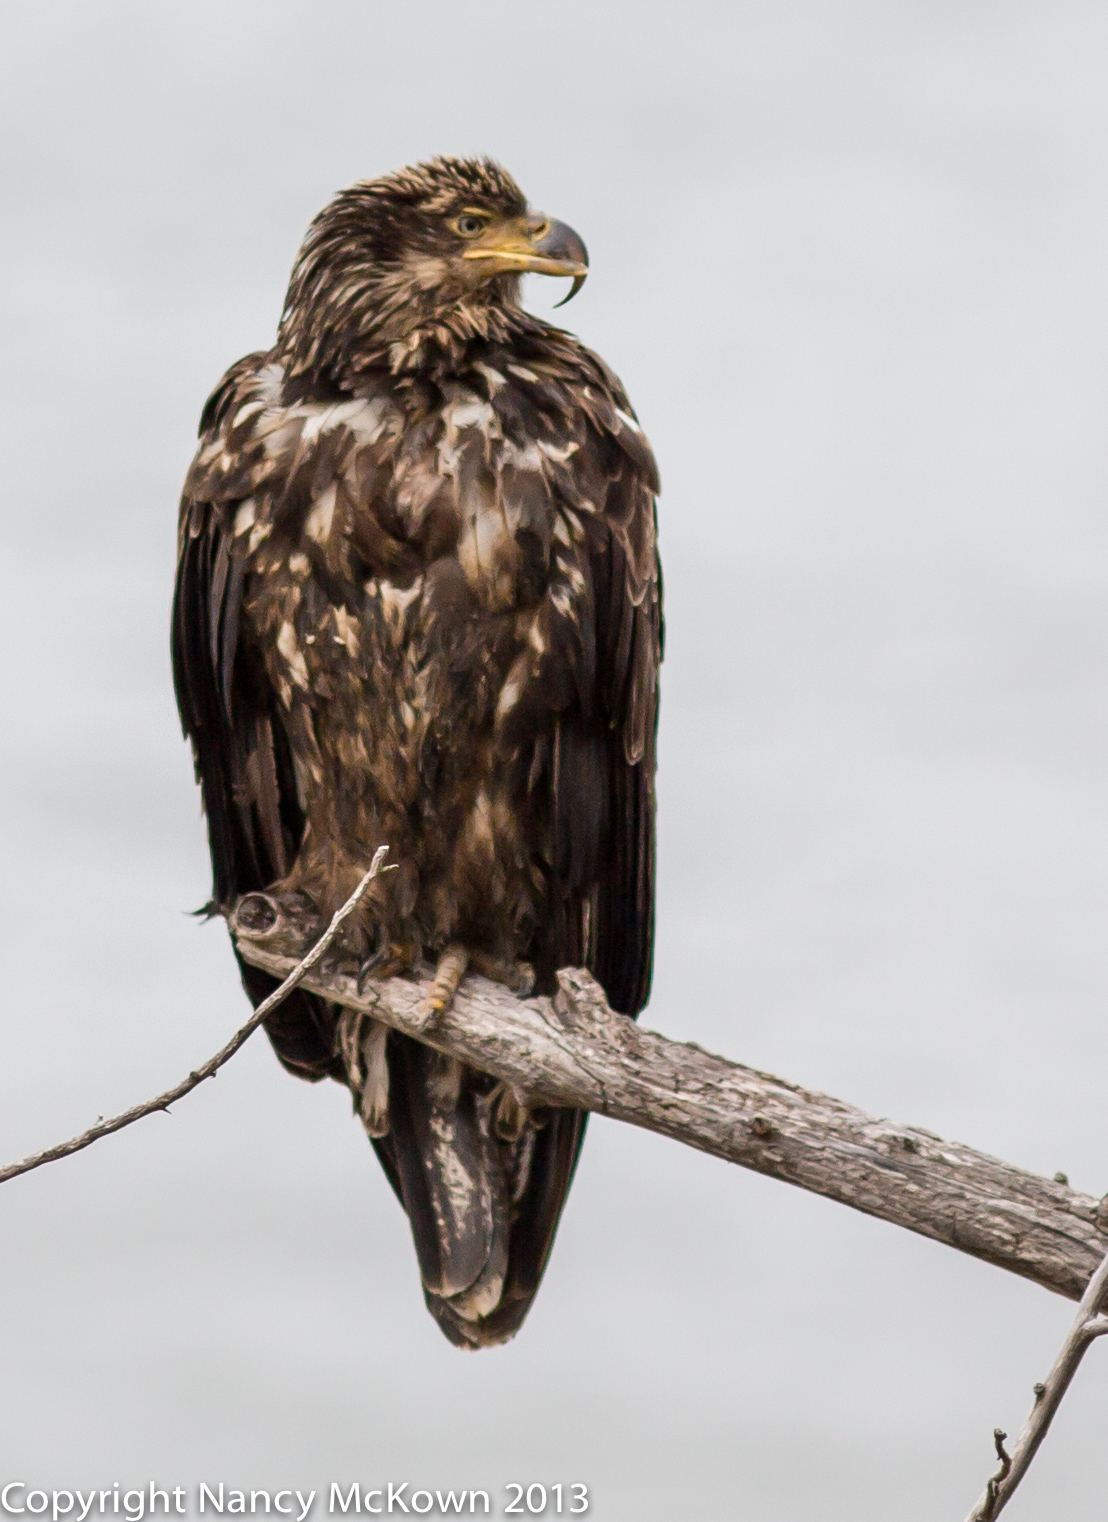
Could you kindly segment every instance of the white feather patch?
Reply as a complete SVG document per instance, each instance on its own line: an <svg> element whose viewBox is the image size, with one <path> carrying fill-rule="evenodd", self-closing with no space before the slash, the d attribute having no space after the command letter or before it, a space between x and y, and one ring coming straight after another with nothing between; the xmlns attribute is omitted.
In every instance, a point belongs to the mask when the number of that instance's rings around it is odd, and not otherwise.
<svg viewBox="0 0 1108 1522"><path fill-rule="evenodd" d="M304 527L307 534L320 545L324 545L330 536L337 497L337 484L331 483L317 500L307 518Z"/></svg>
<svg viewBox="0 0 1108 1522"><path fill-rule="evenodd" d="M298 645L295 630L292 624L286 621L281 624L277 639L277 649L285 661L290 675L295 683L306 691L309 684L307 668L303 655Z"/></svg>
<svg viewBox="0 0 1108 1522"><path fill-rule="evenodd" d="M238 537L247 532L255 523L256 507L254 497L249 497L242 502L238 508L234 517L233 534Z"/></svg>
<svg viewBox="0 0 1108 1522"><path fill-rule="evenodd" d="M478 361L473 368L483 374L489 382L490 389L494 395L506 385L506 379L500 372L490 366Z"/></svg>
<svg viewBox="0 0 1108 1522"><path fill-rule="evenodd" d="M340 605L335 605L333 611L337 633L333 642L344 645L351 657L357 658L359 651L359 631L357 622L351 615L346 608Z"/></svg>

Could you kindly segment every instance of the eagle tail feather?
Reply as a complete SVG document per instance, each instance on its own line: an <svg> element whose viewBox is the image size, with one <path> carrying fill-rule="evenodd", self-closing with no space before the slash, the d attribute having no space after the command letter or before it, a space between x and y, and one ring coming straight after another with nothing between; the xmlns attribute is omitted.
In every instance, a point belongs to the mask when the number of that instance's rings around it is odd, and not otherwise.
<svg viewBox="0 0 1108 1522"><path fill-rule="evenodd" d="M503 1343L517 1332L537 1291L579 1151L584 1118L574 1111L546 1110L530 1118L514 1138L505 1138L497 1117L504 1092L494 1079L394 1032L389 1037L389 1134L373 1141L411 1222L427 1307L449 1340L461 1348L474 1349Z"/></svg>

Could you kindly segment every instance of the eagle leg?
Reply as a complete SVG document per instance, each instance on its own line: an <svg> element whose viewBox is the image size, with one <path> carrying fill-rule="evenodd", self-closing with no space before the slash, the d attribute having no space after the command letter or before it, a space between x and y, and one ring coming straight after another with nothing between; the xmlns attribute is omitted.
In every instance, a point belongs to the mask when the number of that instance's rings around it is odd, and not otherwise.
<svg viewBox="0 0 1108 1522"><path fill-rule="evenodd" d="M450 943L439 955L431 985L419 1008L418 1015L423 1026L427 1025L449 1008L470 962L470 953L461 943Z"/></svg>

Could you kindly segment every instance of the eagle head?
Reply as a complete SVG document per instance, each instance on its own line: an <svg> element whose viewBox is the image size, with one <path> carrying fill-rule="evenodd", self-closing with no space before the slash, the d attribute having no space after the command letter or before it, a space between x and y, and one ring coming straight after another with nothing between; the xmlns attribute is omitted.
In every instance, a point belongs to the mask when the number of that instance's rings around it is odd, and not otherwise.
<svg viewBox="0 0 1108 1522"><path fill-rule="evenodd" d="M580 237L566 225L530 211L522 191L508 173L492 160L440 157L377 179L358 183L339 193L311 224L293 270L278 337L278 352L290 376L311 376L343 387L355 384L359 372L384 365L394 371L448 367L459 362L471 343L507 338L519 306L519 280L526 271L573 278L569 299L582 285L589 269L587 251Z"/></svg>

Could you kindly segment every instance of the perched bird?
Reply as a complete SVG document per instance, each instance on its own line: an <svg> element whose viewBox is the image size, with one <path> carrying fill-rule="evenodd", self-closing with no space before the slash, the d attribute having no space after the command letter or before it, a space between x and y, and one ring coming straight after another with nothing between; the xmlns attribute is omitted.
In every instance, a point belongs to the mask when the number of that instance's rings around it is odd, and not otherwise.
<svg viewBox="0 0 1108 1522"><path fill-rule="evenodd" d="M366 978L436 968L431 1010L446 1006L467 966L521 988L551 991L558 967L589 967L617 1011L636 1016L649 994L653 935L655 731L662 634L653 455L617 378L594 353L520 306L520 278L528 270L584 282L587 250L571 228L531 211L517 184L496 162L442 157L342 191L312 222L295 264L274 347L235 363L206 403L181 505L173 633L174 677L183 727L193 748L214 865L212 912L228 913L251 892L327 922L383 843L399 868L373 882L347 945ZM427 1304L446 1336L463 1348L501 1343L517 1331L538 1288L584 1135L584 1112L529 1106L496 1080L325 1000L297 991L266 1023L279 1060L297 1076L345 1082L411 1223ZM244 988L257 1005L275 980L242 963Z"/></svg>

